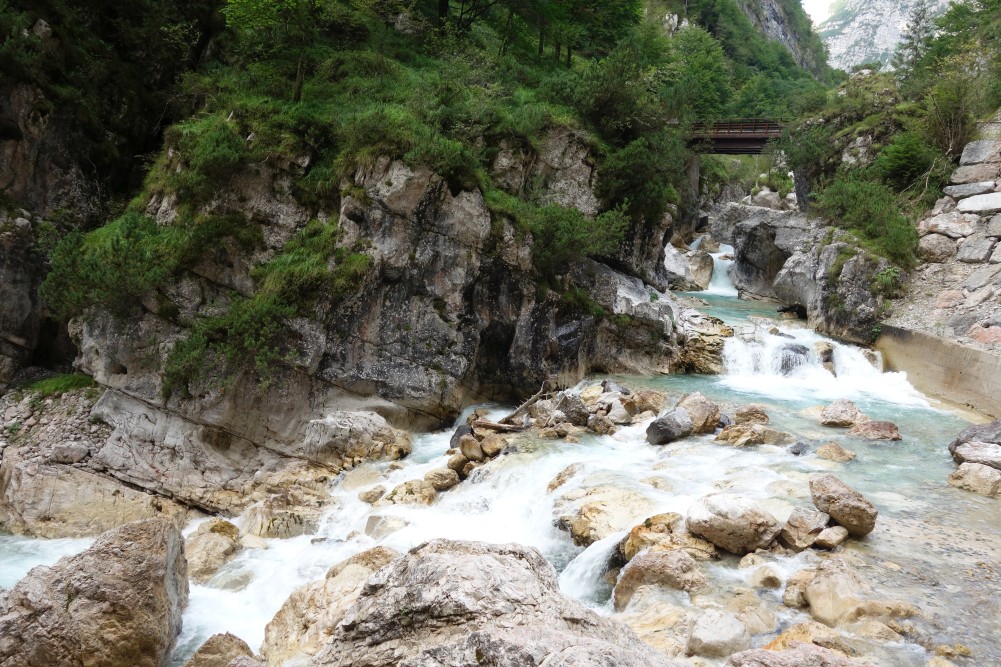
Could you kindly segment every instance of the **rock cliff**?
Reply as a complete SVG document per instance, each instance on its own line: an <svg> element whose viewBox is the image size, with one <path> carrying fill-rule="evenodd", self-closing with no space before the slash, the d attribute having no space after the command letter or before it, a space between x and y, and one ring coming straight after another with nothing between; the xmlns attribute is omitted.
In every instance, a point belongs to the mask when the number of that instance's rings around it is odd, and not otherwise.
<svg viewBox="0 0 1001 667"><path fill-rule="evenodd" d="M831 16L817 28L828 48L830 64L834 67L846 70L864 63L887 63L893 54L917 0L847 0L836 3ZM949 0L931 0L929 6L933 17L943 13L950 4Z"/></svg>
<svg viewBox="0 0 1001 667"><path fill-rule="evenodd" d="M802 213L730 203L712 219L713 235L722 241L733 245L735 261L730 278L744 297L779 301L786 306L803 308L814 329L845 340L867 344L873 341L886 308L878 276L896 277L888 261L874 256L858 247L847 234Z"/></svg>

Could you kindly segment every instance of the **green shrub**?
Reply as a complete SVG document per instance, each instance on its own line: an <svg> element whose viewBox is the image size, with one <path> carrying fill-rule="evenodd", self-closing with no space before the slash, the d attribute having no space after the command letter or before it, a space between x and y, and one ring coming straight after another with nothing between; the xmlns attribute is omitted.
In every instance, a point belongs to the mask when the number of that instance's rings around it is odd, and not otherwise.
<svg viewBox="0 0 1001 667"><path fill-rule="evenodd" d="M669 205L680 200L674 184L683 181L686 158L686 147L679 137L666 131L662 131L654 135L638 139L609 155L599 169L597 194L608 207L624 207L635 220L643 219L651 223L660 220Z"/></svg>
<svg viewBox="0 0 1001 667"><path fill-rule="evenodd" d="M246 248L259 242L260 228L248 225L245 218L238 214L206 216L178 220L172 225L159 225L153 219L134 210L129 210L114 221L86 235L78 231L69 232L56 246L50 256L52 268L41 286L40 293L56 314L67 319L93 307L102 308L116 314L124 312L150 291L163 286L180 271L198 263L208 250L224 238L233 238Z"/></svg>
<svg viewBox="0 0 1001 667"><path fill-rule="evenodd" d="M900 209L895 193L884 184L872 180L859 171L840 174L817 198L817 207L820 212L830 217L840 225L859 234L873 251L906 268L914 264L918 241L918 236L915 227Z"/></svg>
<svg viewBox="0 0 1001 667"><path fill-rule="evenodd" d="M941 166L947 163L945 156L938 150L927 143L923 136L915 132L904 132L894 136L888 145L882 149L872 166L874 170L886 184L893 186L899 191L909 187L922 177L930 175L936 165Z"/></svg>
<svg viewBox="0 0 1001 667"><path fill-rule="evenodd" d="M544 275L561 275L572 261L585 257L613 254L622 241L629 224L629 219L622 210L616 209L606 212L593 219L587 217L578 210L553 205L536 209L532 215L531 230L534 236L533 257L536 268Z"/></svg>
<svg viewBox="0 0 1001 667"><path fill-rule="evenodd" d="M39 394L44 398L62 394L73 390L94 387L94 380L90 376L83 374L65 374L48 378L35 382L24 387L26 391Z"/></svg>

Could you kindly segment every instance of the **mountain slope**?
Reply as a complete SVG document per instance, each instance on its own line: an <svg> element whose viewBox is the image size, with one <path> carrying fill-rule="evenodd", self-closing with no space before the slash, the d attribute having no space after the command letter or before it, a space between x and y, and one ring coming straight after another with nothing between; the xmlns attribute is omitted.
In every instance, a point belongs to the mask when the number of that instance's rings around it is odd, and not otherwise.
<svg viewBox="0 0 1001 667"><path fill-rule="evenodd" d="M839 0L832 9L832 15L818 27L820 35L826 43L829 51L829 61L832 67L847 69L859 64L871 62L888 62L901 38L901 33L918 0ZM930 7L933 16L941 15L948 8L949 0L931 0Z"/></svg>

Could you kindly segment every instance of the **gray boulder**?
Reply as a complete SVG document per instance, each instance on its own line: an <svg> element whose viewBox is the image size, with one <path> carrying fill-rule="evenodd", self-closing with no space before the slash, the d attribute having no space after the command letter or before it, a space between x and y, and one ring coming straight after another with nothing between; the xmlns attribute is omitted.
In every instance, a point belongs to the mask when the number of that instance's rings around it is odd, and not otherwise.
<svg viewBox="0 0 1001 667"><path fill-rule="evenodd" d="M810 488L813 501L817 509L831 516L834 521L848 530L853 537L862 537L869 534L874 528L879 511L863 495L833 475L822 474L811 477Z"/></svg>
<svg viewBox="0 0 1001 667"><path fill-rule="evenodd" d="M954 460L959 464L968 463L974 463L988 466L1001 471L1001 445L989 442L980 442L972 441L960 444L952 452Z"/></svg>
<svg viewBox="0 0 1001 667"><path fill-rule="evenodd" d="M742 651L750 646L750 635L747 629L739 619L729 612L713 609L708 609L701 614L691 626L686 649L687 654L709 657L726 657L738 651Z"/></svg>
<svg viewBox="0 0 1001 667"><path fill-rule="evenodd" d="M51 567L37 566L13 588L0 608L0 666L99 665L106 667L159 667L165 660L181 628L181 613L188 600L187 568L181 535L173 523L165 519L149 519L131 523L105 533L87 550L75 556L63 558Z"/></svg>
<svg viewBox="0 0 1001 667"><path fill-rule="evenodd" d="M690 533L703 538L732 553L739 555L770 547L780 532L781 527L772 516L748 499L728 494L712 494L697 501L690 507L687 519L687 528Z"/></svg>
<svg viewBox="0 0 1001 667"><path fill-rule="evenodd" d="M945 262L952 258L957 252L956 242L946 236L941 234L933 233L925 236L921 239L919 246L919 254L924 261L932 263L940 263Z"/></svg>
<svg viewBox="0 0 1001 667"><path fill-rule="evenodd" d="M1001 162L1001 141L995 140L977 140L969 143L965 146L959 163L964 166L984 163Z"/></svg>
<svg viewBox="0 0 1001 667"><path fill-rule="evenodd" d="M516 545L502 545L436 540L420 546L370 576L361 591L313 659L312 665L335 667L362 665L373 667L463 667L470 665L533 667L543 665L666 667L672 664L619 623L600 616L560 594L555 570L536 550Z"/></svg>
<svg viewBox="0 0 1001 667"><path fill-rule="evenodd" d="M683 408L675 408L651 423L647 428L646 437L649 443L655 445L664 445L687 437L693 433L694 428L692 420L688 412Z"/></svg>

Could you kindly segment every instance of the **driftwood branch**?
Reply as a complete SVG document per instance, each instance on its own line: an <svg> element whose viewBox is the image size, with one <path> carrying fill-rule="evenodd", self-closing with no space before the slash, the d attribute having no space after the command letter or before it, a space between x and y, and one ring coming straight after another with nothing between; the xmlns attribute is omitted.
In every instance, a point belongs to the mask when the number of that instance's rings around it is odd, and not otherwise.
<svg viewBox="0 0 1001 667"><path fill-rule="evenodd" d="M497 423L482 419L478 419L473 421L471 425L474 430L480 429L483 430L488 430L501 433L510 433L519 432L525 430L525 426Z"/></svg>
<svg viewBox="0 0 1001 667"><path fill-rule="evenodd" d="M544 383L538 392L523 403L512 413L499 420L499 424L515 424L515 420L527 411L530 407L536 403L545 395L546 385L548 383Z"/></svg>

